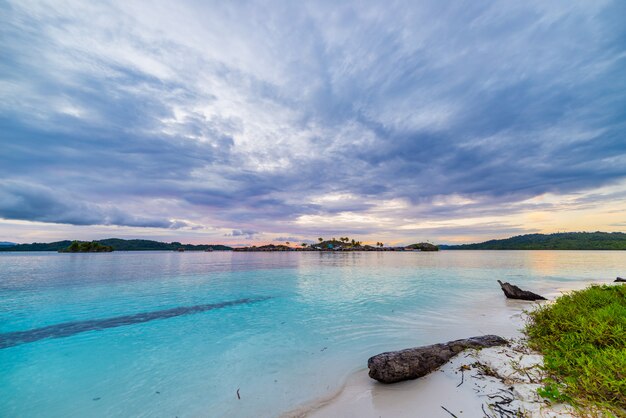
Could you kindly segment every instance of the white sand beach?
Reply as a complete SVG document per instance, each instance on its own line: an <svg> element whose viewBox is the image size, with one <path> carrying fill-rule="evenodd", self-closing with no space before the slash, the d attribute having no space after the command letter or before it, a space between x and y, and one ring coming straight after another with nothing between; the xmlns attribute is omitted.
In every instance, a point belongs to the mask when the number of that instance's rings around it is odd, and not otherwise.
<svg viewBox="0 0 626 418"><path fill-rule="evenodd" d="M370 378L366 367L351 375L341 390L331 396L289 412L284 417L332 418L337 417L371 418L400 417L504 417L509 416L542 417L566 417L572 415L570 406L560 404L551 404L536 393L540 385L542 356L529 350L523 343L521 331L524 324L523 311L533 307L535 303L519 301L507 301L506 307L496 313L493 307L484 308L487 315L501 315L508 326L499 330L502 336L511 342L510 346L496 347L479 350L468 350L458 355L439 369L422 378L391 384L382 384ZM568 288L545 288L541 290L550 300L567 291L584 288L587 284L579 282L569 284ZM460 339L472 335L459 335Z"/></svg>
<svg viewBox="0 0 626 418"><path fill-rule="evenodd" d="M393 384L381 384L369 378L365 369L351 376L342 391L334 398L308 411L302 411L304 416L319 418L342 417L376 418L383 417L478 417L482 416L495 417L505 416L509 413L522 413L529 417L560 417L571 416L570 409L563 405L550 405L539 397L536 391L539 386L541 356L529 352L514 343L513 347L496 347L462 353L438 370L420 379Z"/></svg>

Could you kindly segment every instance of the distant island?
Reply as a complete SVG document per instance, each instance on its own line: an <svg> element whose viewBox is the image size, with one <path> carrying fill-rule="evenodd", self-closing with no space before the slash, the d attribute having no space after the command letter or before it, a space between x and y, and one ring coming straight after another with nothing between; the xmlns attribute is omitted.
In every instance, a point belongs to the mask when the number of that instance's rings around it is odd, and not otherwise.
<svg viewBox="0 0 626 418"><path fill-rule="evenodd" d="M75 252L86 252L84 251L67 251L72 244L76 242L80 245L84 243L93 245L96 244L106 247L111 247L112 251L209 251L232 250L232 247L221 245L208 245L204 244L200 245L184 244L177 242L168 243L149 240L145 240L135 239L127 240L115 238L87 242L83 241L73 241L68 240L46 243L18 244L14 245L0 246L0 251L40 251Z"/></svg>
<svg viewBox="0 0 626 418"><path fill-rule="evenodd" d="M317 243L297 243L272 244L234 248L226 245L216 244L203 244L197 245L174 242L169 243L150 240L134 239L129 240L114 238L91 241L73 241L67 240L48 243L16 244L8 242L0 242L0 252L17 251L97 252L120 251L225 251L248 252L305 251L410 251L428 252L443 250L626 250L626 233L618 232L571 232L565 233L520 235L505 239L490 240L480 243L456 245L439 245L423 242L402 246L385 246L381 241L374 244L365 244L361 241L344 237L327 239L319 238Z"/></svg>
<svg viewBox="0 0 626 418"><path fill-rule="evenodd" d="M429 243L420 243L397 247L385 246L381 241L373 245L366 244L347 237L342 237L338 239L334 238L327 240L318 237L318 243L312 244L303 243L295 245L288 242L284 244L274 244L235 248L219 244L201 245L183 244L176 242L167 243L149 240L141 240L137 239L127 240L115 238L91 241L73 241L67 240L48 243L16 244L11 244L4 246L0 246L0 252L19 251L23 252L28 251L86 252L135 251L222 251L255 252L294 251L438 251L439 247Z"/></svg>
<svg viewBox="0 0 626 418"><path fill-rule="evenodd" d="M441 245L440 248L447 250L626 250L626 233L616 232L611 233L605 232L571 232L567 233L541 234L531 234L515 236L507 239L490 240L481 243L457 245Z"/></svg>
<svg viewBox="0 0 626 418"><path fill-rule="evenodd" d="M319 243L311 244L303 243L297 246L291 246L289 242L277 245L273 244L258 246L254 246L239 248L234 248L233 251L244 252L264 252L287 251L438 251L439 247L429 243L420 243L397 247L385 246L382 242L378 242L374 245L364 244L360 241L357 241L348 237L340 237L339 239L333 238L329 240L325 240L322 238L318 238Z"/></svg>
<svg viewBox="0 0 626 418"><path fill-rule="evenodd" d="M67 248L59 250L58 252L70 253L74 253L81 252L79 253L90 252L110 252L114 251L113 246L103 245L95 241L89 242L73 241Z"/></svg>

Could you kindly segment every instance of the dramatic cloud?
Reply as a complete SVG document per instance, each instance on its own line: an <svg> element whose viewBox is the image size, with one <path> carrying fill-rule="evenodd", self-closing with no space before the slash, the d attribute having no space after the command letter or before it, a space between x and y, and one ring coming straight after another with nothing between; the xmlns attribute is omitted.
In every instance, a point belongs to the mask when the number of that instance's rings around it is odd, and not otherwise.
<svg viewBox="0 0 626 418"><path fill-rule="evenodd" d="M0 217L7 219L13 219L70 224L75 225L114 225L140 227L167 228L176 229L188 226L184 221L174 221L152 218L130 215L110 205L99 205L88 203L84 203L67 195L61 195L46 187L22 182L0 181Z"/></svg>
<svg viewBox="0 0 626 418"><path fill-rule="evenodd" d="M136 2L8 1L0 7L0 218L74 225L114 225L131 227L174 229L197 240L226 237L272 240L287 236L298 242L314 236L350 234L400 240L424 233L447 239L546 230L545 211L577 211L583 219L626 202L626 28L623 24L626 6L622 1L490 3L433 1L416 2L319 2L303 4L291 2L207 3ZM624 219L609 217L596 225L618 230Z"/></svg>

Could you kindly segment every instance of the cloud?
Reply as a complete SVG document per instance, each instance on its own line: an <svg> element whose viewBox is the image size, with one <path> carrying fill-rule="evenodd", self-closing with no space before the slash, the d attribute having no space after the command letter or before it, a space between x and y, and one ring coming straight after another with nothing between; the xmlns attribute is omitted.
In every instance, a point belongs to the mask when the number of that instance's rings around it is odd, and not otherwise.
<svg viewBox="0 0 626 418"><path fill-rule="evenodd" d="M136 2L84 3L67 0L53 4L8 1L0 6L0 178L4 178L0 218L87 225L94 224L221 231L233 230L228 236L260 237L259 231L281 235L376 234L416 223L530 211L541 207L531 199L545 195L589 194L586 205L606 204L589 192L608 185L620 185L626 177L625 73L623 5L620 1L556 4L530 0L521 4L461 2L445 7L438 1L380 3L374 2L317 3L315 7L284 2L211 5L157 2L148 8ZM583 195L577 203L560 201L540 204L542 208L583 207ZM335 219L339 224L325 225L324 219Z"/></svg>
<svg viewBox="0 0 626 418"><path fill-rule="evenodd" d="M226 234L223 236L236 237L244 237L247 239L252 239L254 236L259 234L259 232L250 230L244 230L236 229L231 231L231 233Z"/></svg>
<svg viewBox="0 0 626 418"><path fill-rule="evenodd" d="M70 196L58 193L49 188L29 183L10 181L0 181L0 218L71 224L72 225L114 225L138 227L167 228L177 229L186 226L185 222L136 216L125 213L112 205L106 206L80 201Z"/></svg>
<svg viewBox="0 0 626 418"><path fill-rule="evenodd" d="M286 237L282 236L280 237L275 238L271 241L278 242L279 242L283 243L288 242L296 244L296 243L309 242L313 242L311 241L302 241L300 238L291 236Z"/></svg>
<svg viewBox="0 0 626 418"><path fill-rule="evenodd" d="M173 229L179 229L186 228L195 229L199 229L202 227L200 226L194 226L189 224L188 222L180 220L171 220L169 223L168 228Z"/></svg>

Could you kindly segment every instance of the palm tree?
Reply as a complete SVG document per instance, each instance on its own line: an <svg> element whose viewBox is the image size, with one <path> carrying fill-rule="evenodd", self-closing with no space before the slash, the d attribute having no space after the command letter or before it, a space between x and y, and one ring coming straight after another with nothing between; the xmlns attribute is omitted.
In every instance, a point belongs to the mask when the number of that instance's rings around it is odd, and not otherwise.
<svg viewBox="0 0 626 418"><path fill-rule="evenodd" d="M303 248L307 246L307 244L306 243L302 243L301 245Z"/></svg>
<svg viewBox="0 0 626 418"><path fill-rule="evenodd" d="M353 238L351 241L352 246L355 246L356 242Z"/></svg>
<svg viewBox="0 0 626 418"><path fill-rule="evenodd" d="M288 241L287 240L286 245L289 245L291 243Z"/></svg>
<svg viewBox="0 0 626 418"><path fill-rule="evenodd" d="M319 237L318 240L320 243L323 242L323 238L321 237Z"/></svg>

